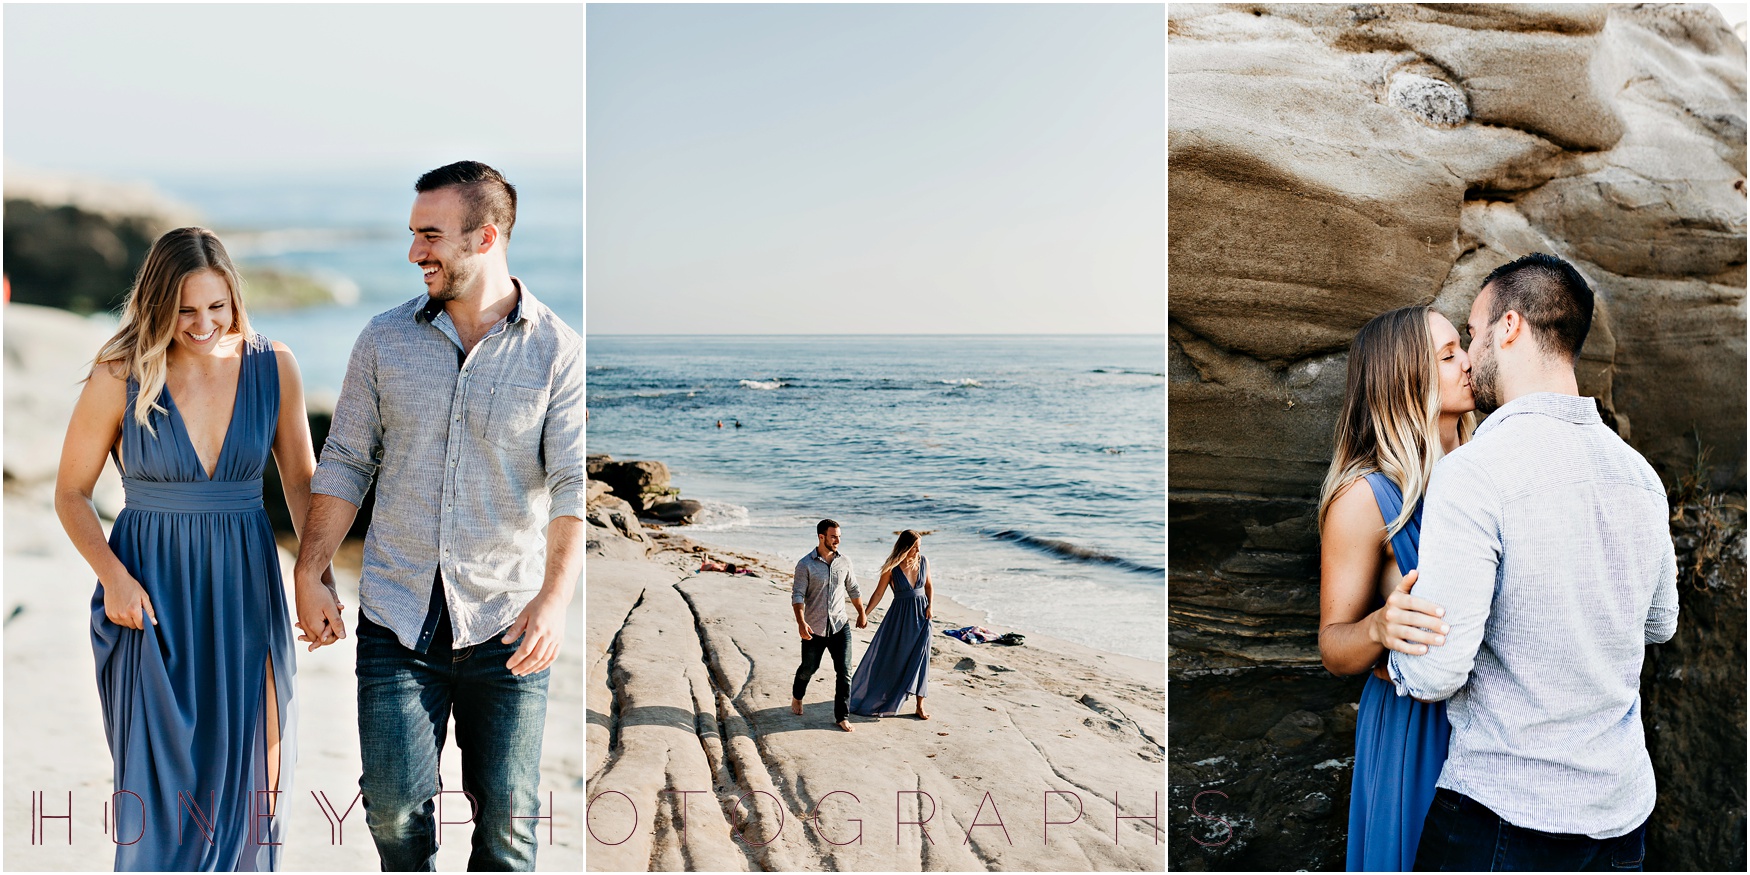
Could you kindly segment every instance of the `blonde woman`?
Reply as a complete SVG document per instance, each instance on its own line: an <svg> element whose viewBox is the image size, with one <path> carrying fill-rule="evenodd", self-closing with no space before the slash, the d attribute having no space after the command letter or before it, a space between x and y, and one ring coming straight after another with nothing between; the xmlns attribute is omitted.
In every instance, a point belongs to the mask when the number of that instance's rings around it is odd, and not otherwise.
<svg viewBox="0 0 1750 875"><path fill-rule="evenodd" d="M114 767L116 870L256 871L277 869L282 823L276 809L287 797L294 753L293 644L276 543L262 502L262 476L270 458L277 463L293 520L304 519L314 461L297 365L286 347L252 332L242 302L239 277L218 238L203 228L168 231L153 244L126 302L118 332L98 352L69 424L58 471L56 505L63 526L99 580L90 606L98 685ZM126 488L126 503L106 541L90 495L107 458L115 460Z"/></svg>
<svg viewBox="0 0 1750 875"><path fill-rule="evenodd" d="M1449 732L1445 702L1427 704L1397 695L1381 669L1387 649L1415 654L1445 643L1441 607L1410 595L1417 565L1422 497L1438 458L1467 441L1475 423L1468 358L1452 323L1428 307L1408 307L1382 314L1360 329L1349 352L1346 399L1336 428L1334 457L1321 494L1321 610L1319 644L1323 665L1338 676L1369 672L1358 708L1347 861L1349 871L1407 871L1412 869L1421 831L1444 760Z"/></svg>
<svg viewBox="0 0 1750 875"><path fill-rule="evenodd" d="M927 695L927 672L930 649L933 585L927 560L919 550L921 533L909 529L901 531L879 574L878 584L867 607L871 614L885 592L891 589L894 599L857 668L850 685L848 711L862 715L881 717L897 715L908 696L916 695L915 716L922 721L930 719L923 702Z"/></svg>

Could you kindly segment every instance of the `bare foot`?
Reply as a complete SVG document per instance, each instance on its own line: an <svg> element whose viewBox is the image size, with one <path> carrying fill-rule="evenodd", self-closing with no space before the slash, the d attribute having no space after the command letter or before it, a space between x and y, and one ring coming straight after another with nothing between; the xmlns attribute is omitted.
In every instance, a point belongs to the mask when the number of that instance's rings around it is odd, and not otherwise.
<svg viewBox="0 0 1750 875"><path fill-rule="evenodd" d="M854 728L849 724L848 720L842 720L837 723L838 728L846 732L854 732Z"/></svg>
<svg viewBox="0 0 1750 875"><path fill-rule="evenodd" d="M799 715L803 715L803 704L800 699L792 698L791 708L794 714Z"/></svg>
<svg viewBox="0 0 1750 875"><path fill-rule="evenodd" d="M926 712L921 702L920 702L916 710L916 715L919 720L927 720L931 718Z"/></svg>

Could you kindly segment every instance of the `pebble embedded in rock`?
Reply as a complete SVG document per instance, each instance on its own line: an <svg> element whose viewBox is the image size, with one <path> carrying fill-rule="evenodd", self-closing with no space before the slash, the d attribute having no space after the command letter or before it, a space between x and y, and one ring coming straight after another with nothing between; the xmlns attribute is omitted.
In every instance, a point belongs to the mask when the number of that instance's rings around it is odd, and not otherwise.
<svg viewBox="0 0 1750 875"><path fill-rule="evenodd" d="M1413 73L1400 73L1392 77L1388 92L1388 102L1393 106L1406 111L1428 124L1443 127L1449 127L1464 124L1471 116L1469 105L1464 93L1451 83Z"/></svg>

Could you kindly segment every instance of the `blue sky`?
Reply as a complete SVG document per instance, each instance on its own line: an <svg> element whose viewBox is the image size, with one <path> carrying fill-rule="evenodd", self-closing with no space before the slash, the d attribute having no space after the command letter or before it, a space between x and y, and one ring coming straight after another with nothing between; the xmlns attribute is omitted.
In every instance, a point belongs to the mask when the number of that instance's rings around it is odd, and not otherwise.
<svg viewBox="0 0 1750 875"><path fill-rule="evenodd" d="M1164 7L1137 5L594 5L588 9L588 331L595 333L1160 333L1164 324Z"/></svg>
<svg viewBox="0 0 1750 875"><path fill-rule="evenodd" d="M6 4L4 11L5 145L7 161L39 169L117 176L286 169L437 166L463 153L494 164L576 166L582 153L582 9L576 5L326 4L282 5L246 4L179 5Z"/></svg>

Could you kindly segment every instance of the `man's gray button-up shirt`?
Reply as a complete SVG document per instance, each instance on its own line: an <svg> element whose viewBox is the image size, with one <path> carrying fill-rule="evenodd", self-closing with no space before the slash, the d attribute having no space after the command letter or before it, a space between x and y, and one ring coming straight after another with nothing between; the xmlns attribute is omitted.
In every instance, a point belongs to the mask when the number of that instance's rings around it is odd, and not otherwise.
<svg viewBox="0 0 1750 875"><path fill-rule="evenodd" d="M584 394L581 337L518 282L519 304L458 365L459 335L442 308L429 308L425 293L372 319L354 345L329 433L310 489L360 505L374 476L378 482L375 508L366 541L360 587L361 611L411 649L421 650L420 633L430 607L435 571L441 568L455 648L473 646L504 630L538 592L545 577L545 528L553 518L585 514Z"/></svg>
<svg viewBox="0 0 1750 875"><path fill-rule="evenodd" d="M815 633L829 635L835 633L845 626L847 619L844 604L846 597L860 601L860 594L850 560L836 551L830 562L821 560L816 550L812 550L796 565L792 590L792 603L804 605L803 617Z"/></svg>
<svg viewBox="0 0 1750 875"><path fill-rule="evenodd" d="M1470 442L1439 461L1426 494L1419 549L1421 575L1413 594L1445 607L1446 643L1418 656L1391 651L1388 668L1399 693L1430 701L1449 698L1450 743L1438 786L1467 795L1519 828L1611 839L1629 832L1649 816L1655 804L1655 777L1643 736L1639 689L1645 645L1671 639L1678 617L1677 571L1664 486L1646 461L1602 423L1591 397L1536 392L1514 400L1490 415Z"/></svg>

